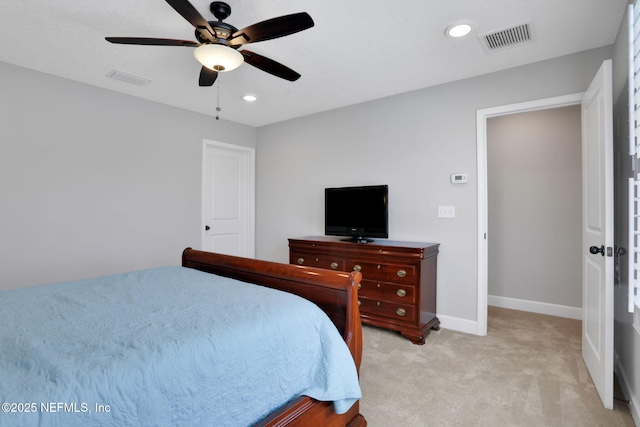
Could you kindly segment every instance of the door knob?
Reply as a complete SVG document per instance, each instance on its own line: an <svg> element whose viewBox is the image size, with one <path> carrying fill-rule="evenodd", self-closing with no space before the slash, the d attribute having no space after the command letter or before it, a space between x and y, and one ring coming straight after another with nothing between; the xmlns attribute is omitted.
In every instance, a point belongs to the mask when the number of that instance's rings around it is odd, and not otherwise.
<svg viewBox="0 0 640 427"><path fill-rule="evenodd" d="M603 256L605 255L604 252L604 245L602 245L598 248L597 246L591 246L589 249L590 253L595 255L599 253Z"/></svg>

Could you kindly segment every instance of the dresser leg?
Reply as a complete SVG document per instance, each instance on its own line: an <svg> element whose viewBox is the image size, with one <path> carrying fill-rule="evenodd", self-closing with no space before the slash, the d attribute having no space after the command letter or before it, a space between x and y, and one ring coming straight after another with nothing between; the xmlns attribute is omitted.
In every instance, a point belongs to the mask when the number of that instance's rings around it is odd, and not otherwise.
<svg viewBox="0 0 640 427"><path fill-rule="evenodd" d="M440 328L440 320L435 316L432 320L422 326L422 327L417 334L413 334L405 332L401 332L402 336L410 340L413 344L420 345L424 345L426 338L429 334L432 329L438 331Z"/></svg>
<svg viewBox="0 0 640 427"><path fill-rule="evenodd" d="M425 338L422 334L418 335L412 335L402 332L401 331L401 335L406 338L410 340L413 344L418 345L424 345L425 343Z"/></svg>
<svg viewBox="0 0 640 427"><path fill-rule="evenodd" d="M436 316L432 321L427 324L430 328L431 329L438 331L440 330L440 322L438 318Z"/></svg>

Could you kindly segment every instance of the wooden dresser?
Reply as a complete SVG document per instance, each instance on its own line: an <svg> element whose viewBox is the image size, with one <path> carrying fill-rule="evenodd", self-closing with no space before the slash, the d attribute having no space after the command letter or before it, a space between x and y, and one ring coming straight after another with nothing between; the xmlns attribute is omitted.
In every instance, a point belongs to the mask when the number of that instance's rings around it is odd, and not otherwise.
<svg viewBox="0 0 640 427"><path fill-rule="evenodd" d="M363 323L398 331L415 344L423 344L431 329L439 330L440 321L436 316L436 297L437 257L439 244L380 240L364 244L341 241L337 238L322 237L289 238L290 257L288 261L292 264L344 271L356 270L361 272L363 276L359 293L359 304Z"/></svg>

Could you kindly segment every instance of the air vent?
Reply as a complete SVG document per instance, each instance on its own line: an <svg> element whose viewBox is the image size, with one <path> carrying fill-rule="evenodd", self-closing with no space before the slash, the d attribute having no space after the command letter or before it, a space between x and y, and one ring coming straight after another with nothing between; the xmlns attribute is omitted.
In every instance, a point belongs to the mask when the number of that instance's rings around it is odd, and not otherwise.
<svg viewBox="0 0 640 427"><path fill-rule="evenodd" d="M132 84L139 86L144 86L148 85L151 81L150 79L130 73L114 69L107 74L107 77L117 80Z"/></svg>
<svg viewBox="0 0 640 427"><path fill-rule="evenodd" d="M478 36L486 52L490 53L512 47L528 43L533 41L533 28L531 23L526 23Z"/></svg>

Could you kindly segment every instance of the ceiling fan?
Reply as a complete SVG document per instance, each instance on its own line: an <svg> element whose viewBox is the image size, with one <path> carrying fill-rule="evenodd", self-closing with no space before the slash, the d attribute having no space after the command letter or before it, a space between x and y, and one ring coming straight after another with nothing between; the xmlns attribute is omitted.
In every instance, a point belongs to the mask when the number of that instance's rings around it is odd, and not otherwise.
<svg viewBox="0 0 640 427"><path fill-rule="evenodd" d="M105 37L108 42L120 44L174 46L195 47L194 56L202 65L199 80L199 86L211 86L216 81L219 72L231 71L245 62L261 70L289 81L294 81L300 78L300 74L289 68L269 58L247 50L236 50L244 45L286 36L313 27L314 23L310 15L305 12L292 14L266 20L239 30L235 27L222 21L231 14L231 8L227 3L215 1L210 4L210 10L219 21L207 21L188 0L166 0L179 14L195 27L195 37L197 41L156 38L126 37Z"/></svg>

